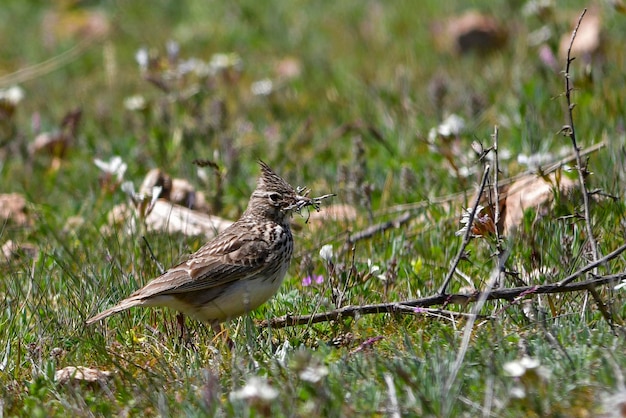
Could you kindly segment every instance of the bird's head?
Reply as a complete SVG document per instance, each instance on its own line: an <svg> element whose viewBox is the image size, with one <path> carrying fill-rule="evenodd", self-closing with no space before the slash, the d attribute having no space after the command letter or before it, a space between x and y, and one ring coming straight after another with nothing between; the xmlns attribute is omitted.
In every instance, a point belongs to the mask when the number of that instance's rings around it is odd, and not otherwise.
<svg viewBox="0 0 626 418"><path fill-rule="evenodd" d="M257 213L274 218L277 221L281 221L293 211L299 211L307 206L312 206L317 207L313 199L306 196L307 189L296 190L282 178L278 175L263 161L259 161L261 169L261 175L258 180L256 189L252 194L248 207L248 211L254 210Z"/></svg>

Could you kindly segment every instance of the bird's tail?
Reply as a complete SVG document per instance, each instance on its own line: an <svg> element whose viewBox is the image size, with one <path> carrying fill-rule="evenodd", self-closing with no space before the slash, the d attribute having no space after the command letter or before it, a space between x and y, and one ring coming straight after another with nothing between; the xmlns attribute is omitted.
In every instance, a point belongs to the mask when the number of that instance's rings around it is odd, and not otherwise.
<svg viewBox="0 0 626 418"><path fill-rule="evenodd" d="M89 325L104 319L114 314L125 310L135 306L141 305L144 301L140 298L133 297L121 301L120 303L88 319L85 323Z"/></svg>

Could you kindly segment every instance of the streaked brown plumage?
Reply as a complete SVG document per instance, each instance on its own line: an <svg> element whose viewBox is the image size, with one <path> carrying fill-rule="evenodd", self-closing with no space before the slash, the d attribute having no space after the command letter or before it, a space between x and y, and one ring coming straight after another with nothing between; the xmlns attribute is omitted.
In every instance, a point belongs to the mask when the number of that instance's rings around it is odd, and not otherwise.
<svg viewBox="0 0 626 418"><path fill-rule="evenodd" d="M240 219L202 247L184 262L171 268L116 305L87 320L86 324L92 324L113 314L135 306L167 306L213 326L255 309L274 295L282 282L289 265L293 251L293 240L289 223L290 213L309 205L317 207L313 199L299 195L289 184L276 174L265 163L259 161L262 173L252 194L246 210Z"/></svg>

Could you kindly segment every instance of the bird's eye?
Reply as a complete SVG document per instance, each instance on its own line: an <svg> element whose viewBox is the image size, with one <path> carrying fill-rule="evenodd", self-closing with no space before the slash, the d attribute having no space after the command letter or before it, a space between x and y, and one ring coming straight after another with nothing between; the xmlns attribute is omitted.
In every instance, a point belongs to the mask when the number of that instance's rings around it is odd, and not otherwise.
<svg viewBox="0 0 626 418"><path fill-rule="evenodd" d="M279 201L281 197L279 193L271 193L269 196L270 200L274 202L278 202Z"/></svg>

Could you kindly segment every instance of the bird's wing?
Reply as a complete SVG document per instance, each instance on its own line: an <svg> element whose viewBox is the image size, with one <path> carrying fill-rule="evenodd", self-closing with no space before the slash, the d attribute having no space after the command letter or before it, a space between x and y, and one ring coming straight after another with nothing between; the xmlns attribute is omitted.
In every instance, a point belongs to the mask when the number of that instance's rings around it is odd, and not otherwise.
<svg viewBox="0 0 626 418"><path fill-rule="evenodd" d="M254 275L261 270L270 254L270 246L268 242L257 237L237 236L229 234L224 234L202 247L186 261L171 268L162 275L149 282L146 286L133 293L130 297L140 297L145 298L158 295L187 293L210 289Z"/></svg>

